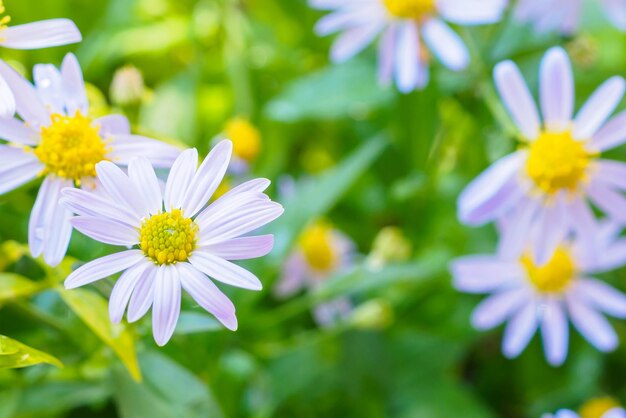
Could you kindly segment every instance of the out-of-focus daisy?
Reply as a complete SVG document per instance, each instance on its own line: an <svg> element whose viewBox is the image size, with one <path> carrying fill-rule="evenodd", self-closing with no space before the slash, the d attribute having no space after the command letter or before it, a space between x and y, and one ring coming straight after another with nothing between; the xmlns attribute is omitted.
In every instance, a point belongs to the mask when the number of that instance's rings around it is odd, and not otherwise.
<svg viewBox="0 0 626 418"><path fill-rule="evenodd" d="M335 274L350 267L353 263L354 251L354 245L349 238L324 221L317 221L306 228L301 234L298 241L296 250L289 256L283 267L281 277L274 290L275 294L281 298L286 298L304 289L314 289ZM340 298L316 305L313 314L314 318L320 326L330 326L340 320L348 317L352 311L352 303L346 298Z"/></svg>
<svg viewBox="0 0 626 418"><path fill-rule="evenodd" d="M515 358L525 349L535 332L540 328L546 358L551 365L561 365L567 357L569 336L568 318L583 337L599 350L605 352L614 350L618 344L618 337L603 314L626 319L626 295L619 291L591 277L595 274L611 270L626 264L626 240L617 238L619 229L611 225L604 225L596 231L600 248L599 256L586 250L579 240L561 242L548 262L542 266L537 265L526 250L515 258L499 255L481 255L465 257L454 261L451 268L457 290L470 293L491 294L475 310L472 316L472 325L479 330L492 329L508 320L503 339L503 354L509 358ZM515 227L515 220L505 227ZM538 233L537 227L532 233Z"/></svg>
<svg viewBox="0 0 626 418"><path fill-rule="evenodd" d="M102 161L111 161L120 165L127 165L133 156L145 156L157 167L170 167L180 151L172 146L147 138L131 135L128 121L122 115L111 115L92 120L89 116L89 108L81 70L75 56L70 54L65 57L60 70L51 65L37 65L34 69L34 86L4 62L0 61L0 76L4 77L13 92L17 102L17 112L21 118L0 118L0 137L10 143L0 146L0 193L5 193L39 176L45 177L31 214L29 225L29 245L33 256L43 255L46 262L53 266L59 263L65 255L70 239L72 227L69 221L70 213L57 204L63 187L95 187L96 164Z"/></svg>
<svg viewBox="0 0 626 418"><path fill-rule="evenodd" d="M582 14L584 4L584 0L519 0L513 16L519 21L532 24L536 31L541 32L545 32L555 30L567 35L571 35L578 29ZM621 30L626 30L626 1L622 0L599 0L592 3L600 3L608 20L614 25Z"/></svg>
<svg viewBox="0 0 626 418"><path fill-rule="evenodd" d="M541 417L544 418L626 418L626 412L613 398L607 397L599 398L593 399L585 403L581 408L578 414L570 410L560 410L555 415L547 414Z"/></svg>
<svg viewBox="0 0 626 418"><path fill-rule="evenodd" d="M409 92L417 88L422 88L428 83L429 77L428 63L430 59L429 49L447 68L456 71L464 70L468 66L470 58L467 48L462 40L444 21L465 25L475 25L492 23L500 20L507 3L507 0L309 0L312 7L325 10L332 10L331 14L321 19L316 26L316 32L321 36L338 32L342 33L332 47L331 58L336 62L346 61L369 45L380 35L379 52L379 77L382 83L390 83L393 79L401 92Z"/></svg>
<svg viewBox="0 0 626 418"><path fill-rule="evenodd" d="M623 97L626 85L622 77L613 77L600 86L574 118L574 86L571 66L565 50L553 47L544 57L540 69L540 103L543 116L542 122L533 99L516 65L509 61L498 64L495 69L495 82L504 103L520 131L521 149L496 162L469 185L461 195L458 202L460 220L468 224L481 225L511 213L516 225L508 230L502 241L502 251L510 255L518 252L525 243L532 225L539 225L543 232L537 235L532 247L535 259L540 264L545 263L565 236L571 232L577 233L590 248L594 247L593 225L595 220L589 201L616 221L626 223L626 200L621 193L626 187L626 164L600 158L600 153L626 142L626 111L605 123Z"/></svg>
<svg viewBox="0 0 626 418"><path fill-rule="evenodd" d="M193 149L183 152L173 164L163 194L153 168L145 158L136 158L130 162L127 175L111 162L98 163L96 169L105 197L77 189L64 189L62 204L79 216L71 218L72 225L87 236L104 243L134 248L97 259L77 268L65 281L66 288L76 288L123 271L113 289L109 303L111 321L120 322L128 305L128 318L131 322L139 319L152 307L153 337L159 346L166 344L172 336L180 313L181 287L189 293L197 303L212 314L230 330L238 328L234 305L209 278L240 288L260 290L263 286L255 275L230 261L262 257L273 248L273 235L243 236L278 218L283 212L282 206L270 200L263 192L270 183L264 179L252 180L233 189L207 207L207 203L223 178L231 158L232 144L225 140L214 148L199 167L197 151Z"/></svg>
<svg viewBox="0 0 626 418"><path fill-rule="evenodd" d="M261 151L262 145L262 139L261 134L257 128L247 119L240 117L235 117L228 120L225 124L222 133L217 136L215 142L225 139L231 140L233 144L233 159L229 171L235 175L243 175L248 173L251 165L257 158Z"/></svg>

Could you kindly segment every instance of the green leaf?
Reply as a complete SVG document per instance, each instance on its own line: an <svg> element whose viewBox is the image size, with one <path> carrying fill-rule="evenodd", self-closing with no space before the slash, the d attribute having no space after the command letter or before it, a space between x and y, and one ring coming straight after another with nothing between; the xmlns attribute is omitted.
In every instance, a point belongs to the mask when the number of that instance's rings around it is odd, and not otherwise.
<svg viewBox="0 0 626 418"><path fill-rule="evenodd" d="M269 103L266 108L266 113L270 119L283 122L293 122L305 119L338 119L356 115L366 114L377 108L388 104L393 96L392 90L381 87L376 78L376 70L369 60L358 58L341 65L329 66L314 74L298 79L287 87L285 91Z"/></svg>
<svg viewBox="0 0 626 418"><path fill-rule="evenodd" d="M37 283L17 274L9 273L0 273L0 303L1 303L23 297L27 297L37 293L46 287L45 283Z"/></svg>
<svg viewBox="0 0 626 418"><path fill-rule="evenodd" d="M8 337L0 335L0 369L5 368L21 368L43 363L54 365L58 367L63 367L62 363L54 357L46 353L33 348L19 342Z"/></svg>
<svg viewBox="0 0 626 418"><path fill-rule="evenodd" d="M276 243L273 254L280 261L289 249L295 238L307 223L323 215L336 204L339 199L344 195L353 183L363 175L385 148L387 143L384 137L378 137L364 143L360 148L334 168L312 179L301 187L284 203L285 211L282 217L274 223L272 228L275 233Z"/></svg>
<svg viewBox="0 0 626 418"><path fill-rule="evenodd" d="M114 324L110 321L106 299L97 294L86 290L80 289L67 290L61 287L57 287L56 289L64 301L85 324L106 344L113 349L135 380L141 381L141 373L138 365L133 335L127 327L122 323L118 324Z"/></svg>
<svg viewBox="0 0 626 418"><path fill-rule="evenodd" d="M37 417L66 416L62 412L85 406L97 404L103 404L111 396L110 389L104 380L87 380L58 381L52 381L32 382L21 390L17 412L11 417Z"/></svg>
<svg viewBox="0 0 626 418"><path fill-rule="evenodd" d="M121 418L134 418L138 417L165 418L177 417L182 418L220 418L224 416L207 386L194 375L170 359L158 353L152 352L147 352L140 357L141 366L144 371L144 384L138 384L129 379L126 373L119 370L114 370L114 397L118 406Z"/></svg>

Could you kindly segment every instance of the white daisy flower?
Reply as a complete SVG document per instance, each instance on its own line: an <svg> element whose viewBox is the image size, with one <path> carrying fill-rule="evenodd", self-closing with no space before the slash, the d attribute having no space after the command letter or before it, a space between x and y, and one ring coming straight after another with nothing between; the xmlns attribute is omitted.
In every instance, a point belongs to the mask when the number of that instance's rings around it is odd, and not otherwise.
<svg viewBox="0 0 626 418"><path fill-rule="evenodd" d="M554 30L566 35L572 35L578 30L583 10L584 0L519 0L513 16L519 21L525 23L531 23L537 32L541 33ZM626 30L626 0L599 0L592 3L596 4L599 3L602 7L608 20L614 25L621 30Z"/></svg>
<svg viewBox="0 0 626 418"><path fill-rule="evenodd" d="M503 339L503 354L509 358L515 358L524 350L537 330L541 332L546 358L551 365L560 366L567 357L569 336L568 317L581 335L600 351L607 352L614 350L618 344L617 334L602 314L626 319L626 295L601 281L594 279L592 275L612 270L626 264L626 240L619 238L620 228L607 224L597 230L601 258L588 252L579 240L562 241L548 262L542 266L536 265L528 251L523 252L515 258L501 255L478 255L461 258L453 262L451 268L456 289L467 293L490 294L472 313L472 325L479 330L489 330L507 321ZM516 226L513 220L506 228ZM539 232L537 227L532 233Z"/></svg>
<svg viewBox="0 0 626 418"><path fill-rule="evenodd" d="M428 83L429 77L428 65L429 55L427 48L448 68L455 71L463 70L468 66L470 58L467 48L462 40L444 21L465 25L475 25L492 23L500 20L506 5L507 0L310 0L311 7L334 11L320 20L316 26L316 32L321 36L343 31L332 47L331 57L334 62L342 62L348 60L373 42L378 35L382 34L379 46L379 78L384 84L395 80L400 91L409 92L417 88L422 88Z"/></svg>
<svg viewBox="0 0 626 418"><path fill-rule="evenodd" d="M85 285L123 271L112 292L109 303L111 321L120 322L128 305L128 320L132 322L142 317L152 307L153 338L161 346L167 343L173 334L180 311L182 286L197 303L212 314L230 330L238 328L234 305L209 278L240 288L259 290L263 287L256 275L229 261L265 256L273 247L273 235L243 236L278 218L283 212L282 206L270 200L263 192L271 183L264 179L252 180L231 190L205 208L226 172L232 151L231 141L223 141L211 151L199 168L197 150L191 149L183 152L175 161L162 194L154 169L145 158L136 158L130 162L127 175L111 162L100 162L96 169L105 197L77 189L64 189L62 204L79 216L71 218L72 225L83 234L104 243L135 248L106 256L83 265L68 276L64 285L69 289Z"/></svg>
<svg viewBox="0 0 626 418"><path fill-rule="evenodd" d="M318 220L306 228L301 234L298 241L297 247L284 263L280 279L274 289L275 295L280 298L286 298L304 289L313 290L337 273L349 269L354 263L355 246L349 238L326 222ZM340 320L348 317L353 311L353 306L348 298L340 298L319 304L313 309L313 317L319 326L331 326Z"/></svg>
<svg viewBox="0 0 626 418"><path fill-rule="evenodd" d="M509 61L498 64L494 71L495 82L504 103L520 131L522 146L519 150L497 161L470 184L462 193L458 202L459 218L469 225L481 225L511 213L517 226L508 229L502 241L502 250L509 255L518 253L526 241L532 225L540 225L543 231L532 246L536 261L540 264L545 263L565 236L571 232L577 233L590 248L594 248L593 226L595 219L589 201L616 221L626 223L626 201L621 192L626 189L626 164L600 158L600 153L626 142L626 111L605 123L623 97L626 85L622 77L613 77L600 86L574 118L574 86L571 66L565 51L560 48L553 48L546 53L540 67L540 101L543 118L542 122L532 97L516 65Z"/></svg>
<svg viewBox="0 0 626 418"><path fill-rule="evenodd" d="M0 137L10 143L0 146L0 193L6 193L39 176L45 177L31 214L29 225L29 244L33 257L43 254L45 261L52 266L56 265L63 259L69 243L72 229L69 218L72 214L57 204L63 187L95 187L95 165L101 161L111 161L122 166L127 165L131 158L141 155L147 157L155 166L169 168L180 151L176 148L158 141L130 134L130 127L126 117L119 115L111 115L95 119L89 117L87 99L81 69L74 55L70 54L65 57L60 70L51 65L37 65L34 69L34 86L4 62L0 60L0 76L4 77L14 94L20 118L0 118Z"/></svg>

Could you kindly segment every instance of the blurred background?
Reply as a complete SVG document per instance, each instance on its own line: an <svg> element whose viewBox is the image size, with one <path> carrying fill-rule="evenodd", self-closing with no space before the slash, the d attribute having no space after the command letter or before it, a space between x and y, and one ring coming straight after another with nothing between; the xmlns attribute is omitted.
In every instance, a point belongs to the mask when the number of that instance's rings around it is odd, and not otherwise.
<svg viewBox="0 0 626 418"><path fill-rule="evenodd" d="M221 287L236 303L240 330L228 332L190 299L184 298L182 315L173 339L162 349L153 342L149 316L138 323L110 326L106 304L114 279L68 293L58 286L74 265L114 251L75 232L67 261L54 270L27 256L27 219L39 186L31 184L0 198L0 333L52 355L65 366L42 365L21 369L0 369L0 418L87 417L91 418L350 417L450 418L535 417L562 407L576 408L591 397L609 395L626 402L626 347L602 356L574 333L566 366L554 369L545 363L537 336L519 360L507 361L500 353L501 330L481 334L470 328L469 315L480 298L453 291L447 263L459 255L494 252L497 237L492 227L468 229L456 220L456 198L464 186L491 162L517 147L491 81L492 65L508 57L518 62L535 93L539 59L550 45L565 45L574 62L579 100L586 97L607 77L626 74L626 38L593 10L586 14L583 33L575 38L540 36L506 18L498 25L458 30L473 51L471 68L454 74L434 62L433 79L426 89L405 96L376 83L376 52L372 48L344 65L334 66L327 59L332 37L319 39L312 28L321 15L301 0L5 0L13 25L60 16L74 20L85 37L80 45L36 51L2 50L2 57L28 75L36 62L59 65L65 53L74 51L83 67L94 115L121 111L131 119L134 132L198 149L204 156L217 138L228 136L235 142L237 158L222 191L252 176L272 179L271 196L285 205L286 214L266 230L276 235L276 247L268 257L244 263L266 286L260 293ZM301 262L313 271L302 287L285 276ZM626 291L625 270L602 277L614 286ZM626 324L613 321L622 340L626 337ZM614 158L626 159L624 149L611 154Z"/></svg>

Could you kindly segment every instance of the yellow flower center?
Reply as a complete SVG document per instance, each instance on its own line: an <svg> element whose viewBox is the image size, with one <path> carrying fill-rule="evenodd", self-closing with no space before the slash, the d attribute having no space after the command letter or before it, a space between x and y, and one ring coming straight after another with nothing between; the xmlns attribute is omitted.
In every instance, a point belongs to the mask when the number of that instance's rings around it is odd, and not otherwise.
<svg viewBox="0 0 626 418"><path fill-rule="evenodd" d="M385 6L392 15L401 18L420 20L435 12L436 8L436 0L383 0Z"/></svg>
<svg viewBox="0 0 626 418"><path fill-rule="evenodd" d="M605 413L612 409L620 406L615 400L609 397L603 397L590 400L583 405L580 410L580 414L581 418L602 418Z"/></svg>
<svg viewBox="0 0 626 418"><path fill-rule="evenodd" d="M82 178L96 176L95 165L104 160L108 150L104 140L99 134L97 127L92 126L90 119L78 112L73 116L66 116L58 114L52 115L52 122L50 126L41 128L41 143L34 149L34 153L45 166L44 174L54 174L60 177L73 180L79 185Z"/></svg>
<svg viewBox="0 0 626 418"><path fill-rule="evenodd" d="M529 279L533 286L541 293L561 293L568 287L574 278L576 271L574 263L568 251L560 246L556 251L551 260L546 264L542 266L537 266L530 256L523 256L520 261L526 270Z"/></svg>
<svg viewBox="0 0 626 418"><path fill-rule="evenodd" d="M258 130L249 122L242 118L234 118L228 121L224 129L225 136L233 142L233 153L238 157L249 162L255 160L259 153L261 148L261 136Z"/></svg>
<svg viewBox="0 0 626 418"><path fill-rule="evenodd" d="M146 256L152 259L158 265L169 264L186 261L195 248L198 229L197 225L189 218L185 218L180 209L176 209L169 212L154 215L144 221L140 231L140 247Z"/></svg>
<svg viewBox="0 0 626 418"><path fill-rule="evenodd" d="M543 131L537 140L530 144L529 155L526 164L526 172L539 189L548 194L553 194L564 189L572 192L576 191L581 182L587 180L587 169L591 161L596 155L586 150L582 141L578 141L573 138L571 131L567 130L562 132L555 132Z"/></svg>
<svg viewBox="0 0 626 418"><path fill-rule="evenodd" d="M337 257L335 253L333 244L332 227L326 223L318 222L307 228L302 234L299 241L299 245L309 266L315 270L323 272L328 272L336 265Z"/></svg>

